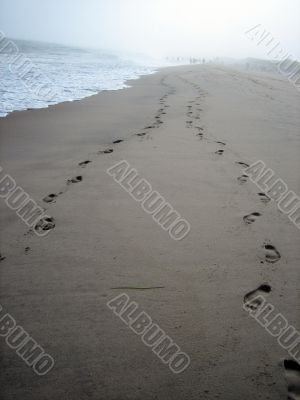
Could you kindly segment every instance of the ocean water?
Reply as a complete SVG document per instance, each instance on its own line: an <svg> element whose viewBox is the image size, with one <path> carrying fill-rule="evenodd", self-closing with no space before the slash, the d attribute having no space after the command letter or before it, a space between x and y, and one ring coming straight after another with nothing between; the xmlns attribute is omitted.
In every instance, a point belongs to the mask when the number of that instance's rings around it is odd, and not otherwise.
<svg viewBox="0 0 300 400"><path fill-rule="evenodd" d="M24 110L34 108L42 108L65 101L71 101L84 98L104 90L116 90L126 87L126 80L136 79L142 75L154 73L157 66L152 60L139 57L126 57L105 51L90 49L85 49L52 44L10 39L3 40L10 41L10 45L3 48L4 41L0 41L0 117L4 117L9 113L16 110Z"/></svg>

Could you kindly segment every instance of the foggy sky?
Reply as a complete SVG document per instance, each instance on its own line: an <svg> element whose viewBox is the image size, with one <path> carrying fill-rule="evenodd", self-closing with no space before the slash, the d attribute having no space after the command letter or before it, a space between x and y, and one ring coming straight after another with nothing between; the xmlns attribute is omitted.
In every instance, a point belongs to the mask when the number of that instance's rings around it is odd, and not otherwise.
<svg viewBox="0 0 300 400"><path fill-rule="evenodd" d="M239 57L254 57L267 58L265 49L257 46L246 37L245 31L258 24L262 24L287 51L300 60L300 22L300 0L142 0L0 0L0 29L9 37L27 39L82 46L142 53L154 56L189 56L212 57L218 56Z"/></svg>

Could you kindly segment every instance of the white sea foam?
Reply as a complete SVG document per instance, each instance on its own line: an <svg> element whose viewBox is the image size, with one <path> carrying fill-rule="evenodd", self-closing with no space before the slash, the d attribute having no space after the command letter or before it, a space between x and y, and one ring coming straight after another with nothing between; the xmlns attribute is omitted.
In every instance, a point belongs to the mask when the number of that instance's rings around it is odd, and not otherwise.
<svg viewBox="0 0 300 400"><path fill-rule="evenodd" d="M126 87L126 80L135 79L142 75L149 74L155 72L155 65L148 60L139 58L139 60L118 55L98 50L77 48L58 45L34 42L13 40L22 55L32 62L35 69L41 72L38 83L42 84L51 82L51 87L55 89L56 96L50 101L44 98L39 97L32 92L16 74L11 71L8 56L0 52L0 116L4 116L15 110L25 110L31 108L43 108L49 105L67 101L71 101L84 98L104 90L116 90Z"/></svg>

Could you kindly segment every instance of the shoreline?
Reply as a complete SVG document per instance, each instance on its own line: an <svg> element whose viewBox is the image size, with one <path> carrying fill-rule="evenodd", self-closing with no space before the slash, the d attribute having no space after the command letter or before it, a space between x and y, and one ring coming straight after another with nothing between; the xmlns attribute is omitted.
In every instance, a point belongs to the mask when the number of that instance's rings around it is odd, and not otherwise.
<svg viewBox="0 0 300 400"><path fill-rule="evenodd" d="M86 99L96 96L100 95L106 92L117 92L128 89L132 88L134 85L134 83L145 77L151 76L161 72L166 69L188 68L192 64L184 64L180 65L168 66L163 66L155 68L153 72L139 75L137 78L125 80L123 84L126 86L118 89L104 89L85 97L78 99L62 101L54 104L50 104L46 107L36 108L30 108L22 110L15 110L7 114L6 116L0 117L0 122L2 118L6 118L11 115L17 113L28 111L35 111L47 109L59 105L72 104L72 103L84 101ZM275 80L277 74L273 73L269 73L260 71L251 70L249 74L259 74L268 76L269 75L274 77ZM247 72L229 65L226 69L237 72ZM214 65L212 67L221 68L221 65ZM201 64L196 64L197 66L201 68Z"/></svg>
<svg viewBox="0 0 300 400"><path fill-rule="evenodd" d="M52 104L48 104L47 106L39 108L29 108L21 110L14 110L10 112L4 116L0 116L0 120L2 118L6 118L10 115L11 115L15 113L29 111L33 111L51 108L51 107L56 106L60 104L64 104L76 102L84 100L91 97L96 96L104 92L115 92L131 88L130 82L134 82L137 81L145 76L147 76L155 74L160 70L164 68L171 68L169 67L158 67L152 72L147 73L139 75L138 77L125 80L123 84L125 86L124 87L116 89L104 89L100 90L97 92L87 96L78 99L68 100L67 100Z"/></svg>
<svg viewBox="0 0 300 400"><path fill-rule="evenodd" d="M243 176L243 165L262 160L296 192L300 193L299 172L299 94L283 77L237 71L223 67L189 65L177 67L168 67L134 81L132 87L123 90L102 92L78 101L61 103L44 109L17 112L0 120L1 165L36 202L44 207L55 223L48 235L42 238L30 233L25 225L4 202L0 202L1 238L1 305L54 360L54 367L41 379L2 342L3 359L0 382L5 400L32 400L44 398L101 399L155 399L221 400L264 398L279 400L287 396L284 361L290 356L244 309L246 299L252 298L253 293L263 294L292 325L299 329L299 231L277 208L274 202L263 202L255 185ZM132 315L117 316L106 305L122 293L151 319L192 361L183 372L175 375L138 336ZM191 225L191 229L182 241L173 240L162 226L171 222L156 214L156 219L139 204L148 185ZM140 192L136 190L130 179L117 181L106 172L124 159L137 174ZM126 178L125 170L114 173ZM249 221L244 219L252 213L257 214Z"/></svg>

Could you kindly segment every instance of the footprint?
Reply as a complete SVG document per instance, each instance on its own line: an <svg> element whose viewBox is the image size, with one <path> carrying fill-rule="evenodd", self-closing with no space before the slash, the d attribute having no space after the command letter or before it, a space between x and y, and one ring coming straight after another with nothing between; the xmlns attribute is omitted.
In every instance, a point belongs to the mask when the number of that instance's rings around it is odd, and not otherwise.
<svg viewBox="0 0 300 400"><path fill-rule="evenodd" d="M265 193L261 192L257 194L259 195L257 196L259 196L261 201L266 204L271 201L271 198L266 195Z"/></svg>
<svg viewBox="0 0 300 400"><path fill-rule="evenodd" d="M42 217L37 223L34 228L37 232L46 231L53 229L54 229L55 225L54 218L52 217Z"/></svg>
<svg viewBox="0 0 300 400"><path fill-rule="evenodd" d="M187 121L186 122L186 126L189 128L191 128L193 123L193 121L189 121L191 120Z"/></svg>
<svg viewBox="0 0 300 400"><path fill-rule="evenodd" d="M250 167L248 166L250 165L244 162L239 161L235 163L238 164L246 168Z"/></svg>
<svg viewBox="0 0 300 400"><path fill-rule="evenodd" d="M248 175L242 174L244 175L242 175L236 179L238 180L240 184L243 184L247 182L248 180Z"/></svg>
<svg viewBox="0 0 300 400"><path fill-rule="evenodd" d="M288 390L288 396L287 398L291 400L299 400L300 398L300 366L295 360L291 359L285 359L284 362L285 373L285 377L287 382Z"/></svg>
<svg viewBox="0 0 300 400"><path fill-rule="evenodd" d="M78 176L74 177L70 179L69 178L67 182L68 184L80 182L82 181L82 176Z"/></svg>
<svg viewBox="0 0 300 400"><path fill-rule="evenodd" d="M98 151L97 155L98 154L109 154L113 152L114 150L110 148L107 149Z"/></svg>
<svg viewBox="0 0 300 400"><path fill-rule="evenodd" d="M200 132L202 136L203 134L204 128L202 127L197 126L195 127L198 131L200 135Z"/></svg>
<svg viewBox="0 0 300 400"><path fill-rule="evenodd" d="M262 303L262 298L254 299L258 296L263 294L270 293L272 289L270 285L266 283L265 283L261 285L256 289L248 293L244 296L244 304L246 309L254 311L258 309ZM255 301L252 300L256 299L255 300Z"/></svg>
<svg viewBox="0 0 300 400"><path fill-rule="evenodd" d="M227 144L224 142L220 141L216 141L215 143L225 146Z"/></svg>
<svg viewBox="0 0 300 400"><path fill-rule="evenodd" d="M0 262L5 260L6 258L7 257L3 256L0 252Z"/></svg>
<svg viewBox="0 0 300 400"><path fill-rule="evenodd" d="M141 137L146 135L146 133L144 132L143 133L139 133L136 135Z"/></svg>
<svg viewBox="0 0 300 400"><path fill-rule="evenodd" d="M151 129L155 128L155 125L150 125L148 126L147 126L143 129Z"/></svg>
<svg viewBox="0 0 300 400"><path fill-rule="evenodd" d="M29 254L27 253L32 249L28 246L26 247L25 248L25 254Z"/></svg>
<svg viewBox="0 0 300 400"><path fill-rule="evenodd" d="M265 244L264 247L264 248L266 251L265 257L265 261L269 263L275 263L280 260L281 256L279 252L273 245L269 244Z"/></svg>
<svg viewBox="0 0 300 400"><path fill-rule="evenodd" d="M258 212L254 212L250 214L243 217L244 222L247 224L251 224L256 221L257 217L261 216L262 215Z"/></svg>
<svg viewBox="0 0 300 400"><path fill-rule="evenodd" d="M50 194L44 198L43 199L44 202L49 203L53 202L57 196L57 194Z"/></svg>
<svg viewBox="0 0 300 400"><path fill-rule="evenodd" d="M89 160L85 160L87 161L80 162L78 165L82 167L84 167L90 163L92 162Z"/></svg>
<svg viewBox="0 0 300 400"><path fill-rule="evenodd" d="M122 142L125 140L119 139L114 141L113 140L113 144L117 144Z"/></svg>
<svg viewBox="0 0 300 400"><path fill-rule="evenodd" d="M224 151L222 148L221 150L218 150L214 153L220 155L221 155L225 152Z"/></svg>

